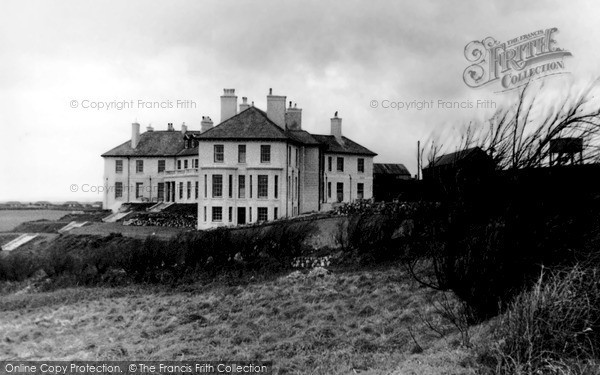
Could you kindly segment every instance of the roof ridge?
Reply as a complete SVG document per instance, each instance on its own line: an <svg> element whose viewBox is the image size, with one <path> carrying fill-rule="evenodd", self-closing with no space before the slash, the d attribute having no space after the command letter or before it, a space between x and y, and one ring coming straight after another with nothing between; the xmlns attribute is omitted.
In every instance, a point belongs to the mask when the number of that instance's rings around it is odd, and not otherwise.
<svg viewBox="0 0 600 375"><path fill-rule="evenodd" d="M247 115L249 110L254 110L256 111L266 119L269 124L277 128L277 130L281 132L283 136L284 134L285 136L285 131L271 120L265 112L258 108L253 106L251 106L245 110L221 122L215 126L206 131L200 134L202 134L203 135L210 132L219 127L226 124L231 120L235 119L243 114Z"/></svg>

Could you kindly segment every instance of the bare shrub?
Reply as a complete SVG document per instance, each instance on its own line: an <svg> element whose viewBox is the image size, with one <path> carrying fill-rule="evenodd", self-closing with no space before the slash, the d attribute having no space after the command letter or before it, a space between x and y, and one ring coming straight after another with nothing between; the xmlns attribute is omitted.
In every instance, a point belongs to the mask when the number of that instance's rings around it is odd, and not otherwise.
<svg viewBox="0 0 600 375"><path fill-rule="evenodd" d="M551 90L543 90L544 85L528 85L520 91L512 104L499 109L493 117L480 126L469 126L458 140L458 152L477 145L492 159L496 170L491 176L485 171L469 171L470 175L461 175L461 167L455 166L456 178L433 182L444 185L442 189L431 189L437 192L443 208L439 214L439 227L430 232L435 251L430 252L436 282L427 284L443 290L451 290L471 307L475 320L483 320L497 314L500 306L506 306L519 292L534 283L541 264L549 266L573 263L575 252L584 247L583 239L590 228L591 207L597 207L596 192L585 181L586 171L578 169L556 171L538 168L548 165L551 140L561 137L580 138L584 144L583 161L596 161L600 155L600 111L595 98L599 88L597 80L578 92L572 88L559 94ZM443 147L439 143L431 146L430 165L434 165L438 155Z"/></svg>

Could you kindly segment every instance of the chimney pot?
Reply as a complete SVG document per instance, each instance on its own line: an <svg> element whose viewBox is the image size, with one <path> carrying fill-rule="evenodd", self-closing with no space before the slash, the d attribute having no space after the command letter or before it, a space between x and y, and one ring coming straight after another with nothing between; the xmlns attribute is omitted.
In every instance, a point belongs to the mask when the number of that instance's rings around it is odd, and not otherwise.
<svg viewBox="0 0 600 375"><path fill-rule="evenodd" d="M286 101L286 97L282 96L272 95L272 89L270 89L267 98L267 117L273 122L281 128L285 130L286 122L285 117L286 109L285 105Z"/></svg>
<svg viewBox="0 0 600 375"><path fill-rule="evenodd" d="M342 141L342 119L337 116L338 111L336 111L334 116L331 120L331 135L335 136L336 140L341 143Z"/></svg>
<svg viewBox="0 0 600 375"><path fill-rule="evenodd" d="M139 144L140 132L140 124L136 122L135 122L133 123L132 124L132 129L131 146L133 149L137 148L138 142Z"/></svg>
<svg viewBox="0 0 600 375"><path fill-rule="evenodd" d="M286 125L288 129L293 130L301 130L302 114L302 109L298 108L296 107L298 106L291 107L291 101L290 104L290 108L287 109L285 116Z"/></svg>
<svg viewBox="0 0 600 375"><path fill-rule="evenodd" d="M235 89L224 89L224 95L221 96L221 122L222 122L236 115L238 107L237 102L237 97L235 94Z"/></svg>
<svg viewBox="0 0 600 375"><path fill-rule="evenodd" d="M187 126L184 121L181 126L181 130L182 134L185 134L187 131Z"/></svg>
<svg viewBox="0 0 600 375"><path fill-rule="evenodd" d="M208 116L203 116L203 118L201 124L201 133L203 133L213 127L213 123L210 117Z"/></svg>
<svg viewBox="0 0 600 375"><path fill-rule="evenodd" d="M247 101L247 97L242 97L242 102L239 106L239 113L240 113L249 108L250 106Z"/></svg>

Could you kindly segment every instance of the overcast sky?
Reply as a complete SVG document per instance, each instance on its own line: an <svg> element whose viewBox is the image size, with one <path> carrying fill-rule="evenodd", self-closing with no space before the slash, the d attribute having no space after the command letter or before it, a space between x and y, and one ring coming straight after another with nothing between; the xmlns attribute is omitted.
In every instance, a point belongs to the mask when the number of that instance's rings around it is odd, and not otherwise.
<svg viewBox="0 0 600 375"><path fill-rule="evenodd" d="M403 163L416 175L416 142L430 139L432 133L451 132L470 121L490 115L485 109L425 110L397 110L371 107L371 101L492 100L501 103L509 94L497 94L497 87L468 88L461 77L468 64L463 54L467 43L491 36L502 42L539 29L558 27L557 44L574 55L564 61L573 81L583 81L600 76L600 55L598 51L600 4L596 1L342 1L336 2L314 1L26 1L3 1L0 7L0 145L0 200L101 200L101 195L69 192L70 184L102 185L103 161L99 155L129 139L133 120L161 131L172 121L178 130L182 122L199 131L202 116L209 115L218 123L222 88L235 88L239 98L245 96L265 110L268 89L295 102L303 109L303 128L316 134L329 134L332 113L339 111L345 135L377 153L376 162ZM136 108L103 110L71 108L71 101L136 101ZM137 100L162 101L193 100L198 106L194 109L137 109Z"/></svg>

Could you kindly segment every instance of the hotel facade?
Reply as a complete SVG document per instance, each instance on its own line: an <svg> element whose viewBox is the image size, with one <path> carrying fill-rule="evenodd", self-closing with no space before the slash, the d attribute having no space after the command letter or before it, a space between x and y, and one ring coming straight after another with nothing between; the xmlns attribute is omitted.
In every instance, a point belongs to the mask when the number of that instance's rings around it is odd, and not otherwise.
<svg viewBox="0 0 600 375"><path fill-rule="evenodd" d="M158 131L148 127L146 132L140 134L140 124L133 123L131 139L103 154L105 192L102 207L116 211L123 203L154 202L158 207L179 203L192 203L198 205L198 229L202 229L267 221L314 212L331 210L335 205L373 197L373 158L376 154L342 135L342 119L335 114L330 120L330 132L326 135L311 134L302 129L302 110L291 103L286 107L286 97L268 93L266 112L248 103L245 97L239 107L235 89L225 89L221 99L221 121L215 127L210 117L203 116L200 131L189 130L184 123L178 131L169 123L166 130Z"/></svg>

